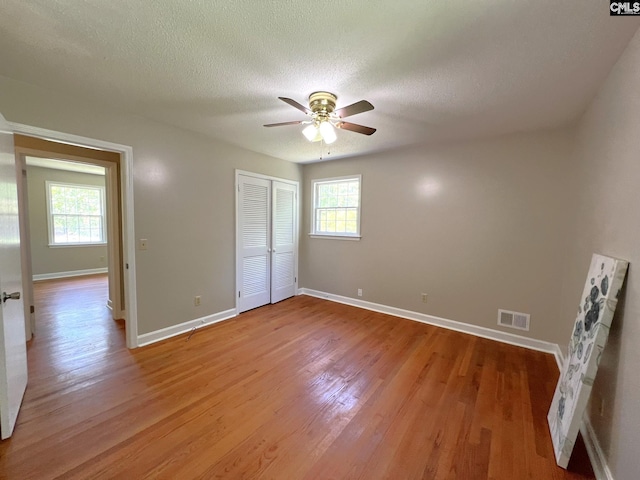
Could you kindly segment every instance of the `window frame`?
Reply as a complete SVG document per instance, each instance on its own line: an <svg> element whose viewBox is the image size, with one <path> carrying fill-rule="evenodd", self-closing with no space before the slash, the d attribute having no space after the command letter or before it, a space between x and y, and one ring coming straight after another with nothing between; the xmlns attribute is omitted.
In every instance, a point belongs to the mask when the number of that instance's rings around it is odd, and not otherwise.
<svg viewBox="0 0 640 480"><path fill-rule="evenodd" d="M107 226L106 203L105 186L101 185L80 184L74 183L49 180L45 181L47 218L48 228L48 246L52 248L65 247L99 246L107 244ZM55 242L53 214L52 210L51 191L51 186L57 186L83 189L98 190L100 194L101 213L100 218L102 225L102 238L100 241L78 242ZM80 213L78 216L82 216Z"/></svg>
<svg viewBox="0 0 640 480"><path fill-rule="evenodd" d="M342 176L318 179L311 179L311 186L312 193L311 200L311 208L310 231L309 236L313 238L339 239L344 240L361 240L361 224L362 202L362 174ZM358 180L358 201L356 227L356 233L328 232L316 232L316 205L318 193L318 186L322 184L327 184L344 182Z"/></svg>

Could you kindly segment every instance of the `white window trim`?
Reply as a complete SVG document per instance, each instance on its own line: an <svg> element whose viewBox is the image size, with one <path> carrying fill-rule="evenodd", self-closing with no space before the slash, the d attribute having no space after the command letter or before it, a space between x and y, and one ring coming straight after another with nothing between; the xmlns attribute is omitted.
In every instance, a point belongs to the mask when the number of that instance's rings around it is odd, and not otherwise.
<svg viewBox="0 0 640 480"><path fill-rule="evenodd" d="M343 234L330 235L326 234L319 234L309 233L309 237L312 238L323 239L340 240L355 241L359 241L362 237L359 235L355 235L351 234L347 235Z"/></svg>
<svg viewBox="0 0 640 480"><path fill-rule="evenodd" d="M318 179L311 179L311 190L312 194L311 203L311 219L310 223L311 231L308 235L312 238L329 239L352 240L357 241L361 239L361 219L362 205L361 201L362 195L362 174L358 174L352 175ZM353 180L357 179L359 183L358 197L357 231L355 234L345 233L329 233L325 232L319 233L315 233L315 218L317 186L318 184L335 182L340 181Z"/></svg>
<svg viewBox="0 0 640 480"><path fill-rule="evenodd" d="M107 244L106 237L106 212L105 187L100 185L74 184L76 183L53 181L45 181L46 187L46 204L47 212L48 234L48 246L51 248L78 247L87 246L98 246ZM95 242L82 242L54 243L54 229L51 208L51 185L67 187L91 189L99 190L101 199L102 223L102 240Z"/></svg>

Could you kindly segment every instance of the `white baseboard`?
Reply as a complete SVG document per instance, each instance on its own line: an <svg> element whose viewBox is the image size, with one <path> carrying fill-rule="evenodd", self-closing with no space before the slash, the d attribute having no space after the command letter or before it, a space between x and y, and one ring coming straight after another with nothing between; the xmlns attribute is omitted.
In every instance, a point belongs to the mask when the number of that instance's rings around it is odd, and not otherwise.
<svg viewBox="0 0 640 480"><path fill-rule="evenodd" d="M595 476L597 480L615 480L609 468L603 451L598 440L592 425L587 415L585 413L580 429L585 445Z"/></svg>
<svg viewBox="0 0 640 480"><path fill-rule="evenodd" d="M438 317L421 313L342 296L305 288L298 289L298 294L303 294L362 308L424 323L505 343L530 349L553 354L558 362L557 354L560 350L557 344L529 338L518 335Z"/></svg>
<svg viewBox="0 0 640 480"><path fill-rule="evenodd" d="M554 344L555 346L555 351L553 352L559 371L563 371L562 370L564 363L564 354L561 348L558 344Z"/></svg>
<svg viewBox="0 0 640 480"><path fill-rule="evenodd" d="M235 308L207 316L195 319L176 325L145 334L138 335L138 346L140 347L173 337L188 332L194 328L198 328L209 325L235 317L237 314Z"/></svg>
<svg viewBox="0 0 640 480"><path fill-rule="evenodd" d="M108 268L104 267L105 268L100 268L79 270L71 271L57 272L41 274L34 274L32 280L35 281L64 278L97 274L108 273Z"/></svg>

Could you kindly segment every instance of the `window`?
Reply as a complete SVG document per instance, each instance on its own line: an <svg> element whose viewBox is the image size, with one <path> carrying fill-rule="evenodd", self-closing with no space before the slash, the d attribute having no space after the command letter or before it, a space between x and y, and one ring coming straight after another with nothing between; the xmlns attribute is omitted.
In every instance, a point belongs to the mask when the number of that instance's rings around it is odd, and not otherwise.
<svg viewBox="0 0 640 480"><path fill-rule="evenodd" d="M105 243L104 187L100 186L66 184L51 182L46 182L48 211L49 233L49 245L53 246L58 245L99 244Z"/></svg>
<svg viewBox="0 0 640 480"><path fill-rule="evenodd" d="M360 195L361 175L356 176L326 179L312 181L313 193L313 207L312 218L313 218L311 235L360 238Z"/></svg>

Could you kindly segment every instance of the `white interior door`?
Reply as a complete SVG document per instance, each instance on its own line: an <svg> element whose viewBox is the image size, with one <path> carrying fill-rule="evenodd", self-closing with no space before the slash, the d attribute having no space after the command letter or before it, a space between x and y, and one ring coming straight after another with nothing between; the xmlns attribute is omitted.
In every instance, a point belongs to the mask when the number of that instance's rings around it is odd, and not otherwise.
<svg viewBox="0 0 640 480"><path fill-rule="evenodd" d="M272 220L273 224L272 233L272 268L271 291L271 304L296 295L296 266L297 244L297 186L293 184L272 181Z"/></svg>
<svg viewBox="0 0 640 480"><path fill-rule="evenodd" d="M242 175L238 175L238 192L237 219L238 223L237 240L237 291L238 298L237 309L241 312L270 303L271 295L270 286L271 272L270 249L271 211L271 181Z"/></svg>
<svg viewBox="0 0 640 480"><path fill-rule="evenodd" d="M2 439L10 437L13 431L27 383L27 366L24 307L21 299L22 283L18 199L15 157L14 151L13 134L4 118L0 114L0 293L1 297L0 320L0 429Z"/></svg>

